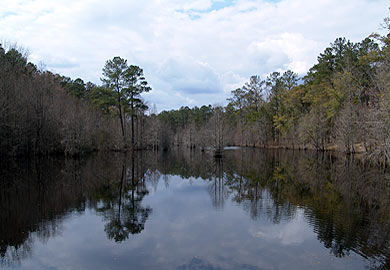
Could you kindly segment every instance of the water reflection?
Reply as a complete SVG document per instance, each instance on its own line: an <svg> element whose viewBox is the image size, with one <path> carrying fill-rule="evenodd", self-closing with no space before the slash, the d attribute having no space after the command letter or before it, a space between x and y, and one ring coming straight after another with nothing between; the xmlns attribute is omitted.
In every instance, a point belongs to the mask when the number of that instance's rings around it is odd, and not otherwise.
<svg viewBox="0 0 390 270"><path fill-rule="evenodd" d="M0 188L0 261L1 265L8 265L17 264L23 259L31 254L31 246L32 242L31 233L34 232L41 241L45 242L50 238L56 236L61 229L60 223L70 210L81 211L85 208L84 204L85 200L81 191L77 186L80 179L76 174L81 165L79 161L67 162L65 168L61 166L61 162L50 160L43 161L37 160L33 162L21 162L18 164L6 161L1 162L0 179L1 179ZM57 177L63 168L61 178ZM53 168L49 170L43 168ZM58 182L56 179L62 179Z"/></svg>
<svg viewBox="0 0 390 270"><path fill-rule="evenodd" d="M144 228L144 225L149 215L153 210L149 207L145 207L141 204L143 199L149 192L145 184L144 171L142 171L142 166L138 166L138 162L143 159L137 159L137 164L135 164L134 154L131 158L131 164L130 169L126 163L126 156L122 165L120 181L117 182L111 185L103 185L99 191L100 199L96 210L104 216L104 220L106 221L105 230L109 239L113 239L117 242L121 242L129 238L129 234L136 234L141 233Z"/></svg>
<svg viewBox="0 0 390 270"><path fill-rule="evenodd" d="M221 212L232 203L242 208L254 222L267 221L274 225L272 230L258 228L251 232L253 237L270 241L278 238L284 244L298 245L304 242L304 230L309 228L316 233L319 242L338 258L348 257L352 252L364 258L365 265L373 269L388 269L390 265L390 186L387 174L359 161L307 152L275 151L265 151L252 149L226 150L224 159L216 159L202 152L180 150L168 153L140 152L132 154L98 155L87 159L73 160L60 159L25 161L8 161L0 163L0 262L2 267L21 265L22 261L32 256L34 241L46 242L62 233L64 222L70 217L83 216L88 208L93 211L103 220L106 237L114 243L131 241L132 235L142 234L154 212L149 204L144 199L152 195L150 191L157 192L160 182L169 190L173 175L179 176L184 181L190 182L202 178L214 209ZM185 263L178 264L176 269L225 269L220 265L203 258L192 257ZM235 269L259 269L258 266L233 262ZM170 208L179 210L179 205L171 204ZM180 212L181 215L192 215L187 212Z"/></svg>
<svg viewBox="0 0 390 270"><path fill-rule="evenodd" d="M225 174L223 165L223 161L221 158L218 158L214 159L214 168L213 173L209 180L211 181L208 188L209 192L212 202L213 207L216 209L222 210L224 206L225 202L225 201L229 196L228 189L225 188Z"/></svg>

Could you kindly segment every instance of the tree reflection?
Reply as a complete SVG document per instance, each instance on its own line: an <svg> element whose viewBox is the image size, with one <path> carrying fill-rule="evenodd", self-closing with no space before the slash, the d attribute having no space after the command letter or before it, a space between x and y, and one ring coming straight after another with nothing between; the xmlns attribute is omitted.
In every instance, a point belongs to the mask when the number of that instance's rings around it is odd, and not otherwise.
<svg viewBox="0 0 390 270"><path fill-rule="evenodd" d="M223 162L222 158L215 158L214 161L214 170L210 180L211 180L211 182L208 189L212 202L213 207L216 209L222 210L224 206L225 202L225 201L228 197L229 196L228 191L225 187L224 171Z"/></svg>
<svg viewBox="0 0 390 270"><path fill-rule="evenodd" d="M332 156L306 152L302 153L283 151L261 151L253 149L245 149L241 151L227 151L221 159L214 160L212 156L200 152L176 151L167 153L153 152L136 153L130 156L120 154L112 155L99 155L90 159L60 160L41 160L24 162L20 164L0 162L0 266L14 266L31 254L32 243L36 238L44 242L61 232L62 221L71 213L83 213L87 208L96 210L103 218L105 225L104 229L108 238L116 242L123 242L134 234L138 234L142 232L148 219L152 212L151 208L143 205L144 198L148 195L150 188L156 188L159 181L164 181L167 188L172 175L180 175L183 180L197 178L204 179L214 208L221 211L230 199L244 209L253 220L265 219L276 224L294 218L299 210L313 229L321 243L337 257L344 257L351 253L359 254L366 259L371 269L390 269L390 188L388 174L360 162Z"/></svg>
<svg viewBox="0 0 390 270"><path fill-rule="evenodd" d="M390 247L390 186L385 180L388 176L381 171L356 161L330 155L307 152L301 153L290 151L260 151L253 149L245 149L224 154L223 160L213 162L205 159L202 155L193 158L187 163L185 158L175 157L178 162L183 164L179 166L177 162L172 162L172 167L164 165L163 170L165 174L178 174L184 178L199 177L211 182L209 186L209 192L213 206L217 209L221 209L229 198L241 205L250 215L254 219L267 219L276 224L294 218L300 209L318 237L319 241L337 257L347 256L352 252L359 254L368 260L371 269L389 269Z"/></svg>
<svg viewBox="0 0 390 270"><path fill-rule="evenodd" d="M108 221L105 227L108 237L118 242L127 239L129 234L140 233L151 211L150 207L142 207L141 201L148 193L143 175L146 167L143 163L142 157L134 157L131 161L131 166L126 166L128 159L121 154L100 155L86 159L43 159L0 162L0 266L11 266L19 265L21 261L31 255L33 242L37 239L44 243L61 232L62 223L70 214L83 213L86 208L94 209L105 217Z"/></svg>
<svg viewBox="0 0 390 270"><path fill-rule="evenodd" d="M107 222L104 229L109 239L117 242L121 242L128 239L130 234L137 234L143 231L145 223L147 219L152 211L151 207L143 207L141 203L144 197L149 193L145 184L144 174L138 170L142 170L142 165L139 166L138 161L142 163L142 159L135 162L135 158L132 154L130 169L126 165L125 161L122 166L120 181L115 185L106 188L108 196L102 200L102 206L98 208L98 211L102 213Z"/></svg>
<svg viewBox="0 0 390 270"><path fill-rule="evenodd" d="M22 260L30 255L34 236L43 242L47 242L49 238L57 235L61 230L60 224L68 212L73 210L77 211L83 208L83 201L82 189L75 174L68 174L68 170L62 167L64 160L46 160L37 159L33 160L9 160L0 164L0 265L7 266L18 265ZM85 165L76 160L67 163L67 168L71 170L76 170Z"/></svg>

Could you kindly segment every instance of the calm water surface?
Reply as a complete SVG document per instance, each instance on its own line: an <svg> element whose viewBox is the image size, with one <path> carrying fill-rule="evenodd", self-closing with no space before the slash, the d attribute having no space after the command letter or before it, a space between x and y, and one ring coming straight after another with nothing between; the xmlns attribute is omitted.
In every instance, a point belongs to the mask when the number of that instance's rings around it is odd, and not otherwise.
<svg viewBox="0 0 390 270"><path fill-rule="evenodd" d="M180 150L168 153L100 154L86 159L70 160L60 159L25 161L1 161L0 170L0 269L204 269L208 270L221 269L390 269L390 178L383 172L344 158L302 152L229 149L225 151L223 160L216 160L206 153Z"/></svg>

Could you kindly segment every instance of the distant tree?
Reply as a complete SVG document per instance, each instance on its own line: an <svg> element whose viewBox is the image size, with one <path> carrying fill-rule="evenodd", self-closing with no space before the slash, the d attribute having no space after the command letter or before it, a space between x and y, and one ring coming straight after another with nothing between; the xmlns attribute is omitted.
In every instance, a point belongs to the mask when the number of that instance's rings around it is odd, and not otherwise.
<svg viewBox="0 0 390 270"><path fill-rule="evenodd" d="M125 139L125 126L126 112L130 114L131 124L131 143L134 148L134 120L138 110L145 111L147 107L146 106L141 98L140 94L151 90L146 81L143 75L143 71L140 67L133 65L127 66L127 60L120 57L114 57L113 59L107 61L103 69L103 76L101 80L106 88L110 89L113 93L115 98L115 102L113 105L117 107L121 126L122 135Z"/></svg>
<svg viewBox="0 0 390 270"><path fill-rule="evenodd" d="M214 148L215 154L217 156L221 156L222 154L223 149L224 145L225 119L224 114L224 108L221 106L214 106L214 111L212 116L209 120L208 127L209 133L209 137L211 140L211 144Z"/></svg>
<svg viewBox="0 0 390 270"><path fill-rule="evenodd" d="M268 104L270 113L273 117L273 124L272 128L273 128L272 134L274 139L278 138L279 139L280 134L278 129L275 129L276 121L280 116L280 108L282 104L282 98L285 91L285 90L281 74L278 72L273 72L268 76L266 80L266 84L268 88Z"/></svg>
<svg viewBox="0 0 390 270"><path fill-rule="evenodd" d="M134 65L130 65L126 70L124 74L125 78L125 82L124 95L125 99L129 106L129 110L131 121L131 132L132 130L131 143L134 147L134 120L137 114L137 111L145 111L148 107L143 101L140 95L145 92L149 92L152 88L148 86L148 84L143 74L143 69L139 67Z"/></svg>
<svg viewBox="0 0 390 270"><path fill-rule="evenodd" d="M250 81L246 83L245 84L242 89L246 92L246 96L247 100L249 106L253 108L256 113L260 110L260 106L263 105L264 101L264 96L263 98L264 93L264 89L265 81L261 80L260 76L250 76Z"/></svg>
<svg viewBox="0 0 390 270"><path fill-rule="evenodd" d="M231 90L232 96L232 97L228 99L230 105L235 109L235 113L238 113L239 117L240 142L242 146L243 145L244 129L244 109L246 106L246 99L245 95L246 93L242 88L238 88L232 91Z"/></svg>
<svg viewBox="0 0 390 270"><path fill-rule="evenodd" d="M288 70L284 72L281 78L282 82L284 86L287 90L291 90L293 87L297 85L298 81L298 74L297 74L290 70Z"/></svg>
<svg viewBox="0 0 390 270"><path fill-rule="evenodd" d="M281 97L283 93L284 87L283 81L280 73L278 72L273 72L268 76L266 80L266 84L268 88L268 98L272 108L272 111L274 115L278 115L279 111L279 108L281 104Z"/></svg>
<svg viewBox="0 0 390 270"><path fill-rule="evenodd" d="M60 78L60 85L65 88L68 93L84 101L87 97L88 92L92 89L89 81L89 85L86 85L82 79L80 78L73 80L69 77L64 76Z"/></svg>
<svg viewBox="0 0 390 270"><path fill-rule="evenodd" d="M114 105L118 108L120 122L123 139L125 137L124 116L124 106L126 106L125 97L125 92L124 90L126 86L127 81L126 80L126 75L128 67L127 64L127 60L117 56L112 59L107 61L103 69L103 76L101 79L105 87L106 87L115 93L115 97L116 101Z"/></svg>

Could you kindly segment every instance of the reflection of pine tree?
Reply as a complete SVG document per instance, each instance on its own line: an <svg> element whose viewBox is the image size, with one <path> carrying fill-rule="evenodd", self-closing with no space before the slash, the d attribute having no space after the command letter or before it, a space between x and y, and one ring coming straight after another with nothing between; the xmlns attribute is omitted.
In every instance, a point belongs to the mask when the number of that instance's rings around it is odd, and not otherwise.
<svg viewBox="0 0 390 270"><path fill-rule="evenodd" d="M38 166L25 166L0 164L0 247L0 267L16 266L32 253L33 243L36 238L44 242L59 233L64 218L70 213L82 213L86 207L94 209L104 217L106 224L105 232L109 238L119 242L129 238L130 234L141 233L152 209L142 206L142 200L148 193L147 185L155 187L159 179L168 185L171 175L179 175L184 178L200 177L210 184L211 199L217 208L221 208L229 195L255 219L266 219L276 223L291 218L299 206L305 219L312 227L319 240L333 255L341 257L351 254L358 254L365 258L370 269L390 269L390 230L389 224L390 188L383 171L349 160L309 152L259 151L255 149L246 149L242 151L228 152L223 156L223 163L212 162L212 158L200 152L193 151L187 158L181 151L148 155L144 151L146 165L142 165L142 157L132 158L127 167L122 155L108 156L100 156L80 163L80 160L49 160Z"/></svg>
<svg viewBox="0 0 390 270"><path fill-rule="evenodd" d="M132 155L132 163L129 180L127 176L128 173L125 165L122 166L121 181L119 187L119 194L113 196L114 202L110 200L109 204L104 207L104 216L109 221L105 226L105 231L109 239L113 239L117 242L121 242L129 238L129 234L137 234L143 231L145 223L152 209L148 207L143 207L141 203L145 195L147 195L148 191L145 185L144 179L142 179L137 162L137 168L135 168L135 159Z"/></svg>

